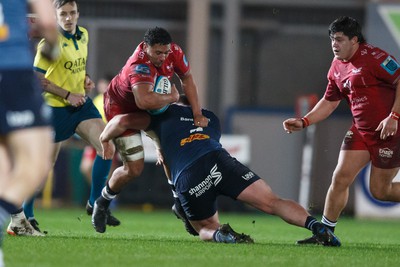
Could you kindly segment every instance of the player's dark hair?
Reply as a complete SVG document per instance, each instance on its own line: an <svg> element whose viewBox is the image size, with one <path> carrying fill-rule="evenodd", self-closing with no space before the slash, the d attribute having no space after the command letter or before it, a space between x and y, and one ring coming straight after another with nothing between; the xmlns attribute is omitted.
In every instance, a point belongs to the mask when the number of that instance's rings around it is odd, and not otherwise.
<svg viewBox="0 0 400 267"><path fill-rule="evenodd" d="M53 0L53 3L56 9L60 8L65 5L69 3L73 3L75 2L78 8L78 0Z"/></svg>
<svg viewBox="0 0 400 267"><path fill-rule="evenodd" d="M172 41L172 39L170 35L167 30L164 29L159 27L154 27L156 28L151 28L147 30L144 36L144 42L150 46L152 46L156 44L167 45L171 43Z"/></svg>
<svg viewBox="0 0 400 267"><path fill-rule="evenodd" d="M362 33L362 29L360 25L357 20L351 17L345 16L343 16L338 18L330 24L329 29L329 36L331 36L336 33L339 32L343 32L343 34L347 36L351 39L356 35L358 39L358 43L365 43L366 41Z"/></svg>

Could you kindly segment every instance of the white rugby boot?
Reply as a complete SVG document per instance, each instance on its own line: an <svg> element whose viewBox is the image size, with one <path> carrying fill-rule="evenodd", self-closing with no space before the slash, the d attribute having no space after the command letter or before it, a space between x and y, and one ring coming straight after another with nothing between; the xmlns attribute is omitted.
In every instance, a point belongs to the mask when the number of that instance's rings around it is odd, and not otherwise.
<svg viewBox="0 0 400 267"><path fill-rule="evenodd" d="M9 235L16 236L45 236L45 234L41 232L36 230L30 223L25 216L24 212L23 211L19 213L11 215L11 220L7 228L7 232Z"/></svg>

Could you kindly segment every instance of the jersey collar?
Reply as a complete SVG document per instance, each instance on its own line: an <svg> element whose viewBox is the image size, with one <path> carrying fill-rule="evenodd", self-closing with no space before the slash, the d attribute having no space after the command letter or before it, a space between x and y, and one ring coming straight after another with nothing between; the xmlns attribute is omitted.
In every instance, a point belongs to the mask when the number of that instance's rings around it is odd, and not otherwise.
<svg viewBox="0 0 400 267"><path fill-rule="evenodd" d="M83 33L79 28L77 25L76 28L75 34L71 34L61 28L60 29L61 34L65 37L65 38L70 39L80 40Z"/></svg>

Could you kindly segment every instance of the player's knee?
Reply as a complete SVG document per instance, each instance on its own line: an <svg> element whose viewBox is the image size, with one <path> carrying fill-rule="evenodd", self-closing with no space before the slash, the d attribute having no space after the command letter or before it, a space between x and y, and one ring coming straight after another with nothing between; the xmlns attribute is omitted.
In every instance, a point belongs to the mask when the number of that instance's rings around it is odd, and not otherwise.
<svg viewBox="0 0 400 267"><path fill-rule="evenodd" d="M331 185L332 189L340 190L344 190L348 188L352 183L354 179L350 174L342 171L335 171L333 175L332 181Z"/></svg>

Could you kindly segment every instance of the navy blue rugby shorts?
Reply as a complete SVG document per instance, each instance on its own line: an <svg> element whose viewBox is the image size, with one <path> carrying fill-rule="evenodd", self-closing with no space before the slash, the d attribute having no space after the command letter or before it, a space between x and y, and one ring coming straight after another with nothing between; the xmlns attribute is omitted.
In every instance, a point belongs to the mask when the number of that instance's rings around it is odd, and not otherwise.
<svg viewBox="0 0 400 267"><path fill-rule="evenodd" d="M44 103L42 95L42 89L39 82L32 69L23 69L21 70L0 70L0 135L5 135L16 130L36 127L49 126L51 121L51 109Z"/></svg>
<svg viewBox="0 0 400 267"><path fill-rule="evenodd" d="M175 183L176 191L189 220L201 220L206 219L214 215L217 210L217 198L220 194L236 200L239 194L251 184L260 179L258 175L253 172L247 167L231 156L225 149L209 152L197 160L189 167L180 174Z"/></svg>

